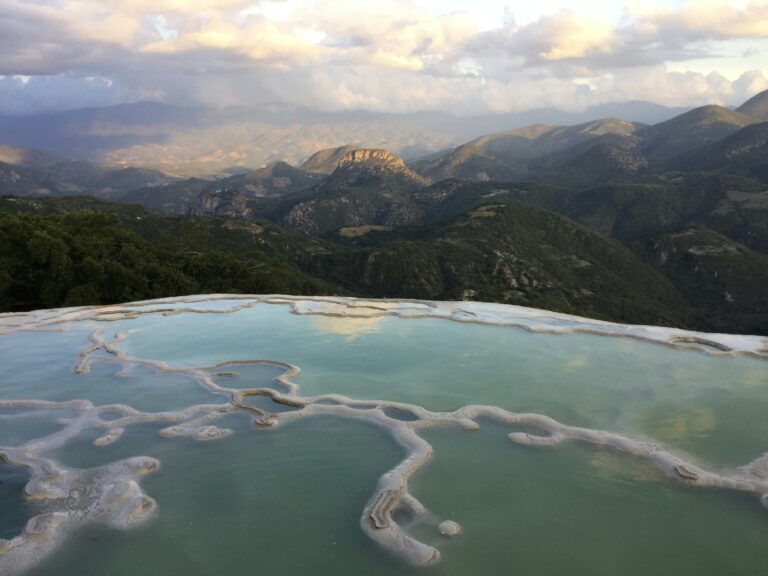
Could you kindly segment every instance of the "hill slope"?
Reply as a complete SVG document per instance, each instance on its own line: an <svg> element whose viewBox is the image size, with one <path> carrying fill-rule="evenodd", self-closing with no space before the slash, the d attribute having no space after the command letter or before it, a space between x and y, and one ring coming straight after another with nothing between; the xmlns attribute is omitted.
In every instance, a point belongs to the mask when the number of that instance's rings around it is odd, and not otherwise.
<svg viewBox="0 0 768 576"><path fill-rule="evenodd" d="M452 177L474 180L509 180L524 177L529 171L528 160L558 152L607 135L612 135L622 138L630 139L640 126L632 123L613 119L604 119L573 126L559 127L540 124L484 136L457 148L442 156L412 164L414 169L434 180Z"/></svg>
<svg viewBox="0 0 768 576"><path fill-rule="evenodd" d="M768 278L768 257L710 230L692 227L650 236L627 244L606 237L548 210L519 204L486 204L437 224L392 229L368 226L354 234L332 234L323 239L284 230L272 224L228 218L158 217L137 206L118 205L90 198L0 198L0 306L7 310L80 303L101 303L199 291L238 292L349 293L362 296L391 296L416 298L471 299L516 303L624 322L666 324L695 328L768 334L765 283ZM537 189L533 188L508 190L524 198ZM552 204L560 203L552 191L543 191Z"/></svg>
<svg viewBox="0 0 768 576"><path fill-rule="evenodd" d="M407 167L402 160L384 150L353 149L344 153L340 159L337 167L317 188L304 193L305 198L286 199L284 206L277 214L281 214L278 221L288 227L310 233L321 233L344 227L367 225L411 224L419 220L411 194L428 183L425 179Z"/></svg>
<svg viewBox="0 0 768 576"><path fill-rule="evenodd" d="M711 105L697 108L667 121L647 128L642 135L642 146L648 157L654 160L663 162L693 150L713 143L729 136L745 126L755 123L756 119L746 114L719 106Z"/></svg>
<svg viewBox="0 0 768 576"><path fill-rule="evenodd" d="M618 242L603 237L551 212L521 205L485 205L445 224L404 232L378 233L376 239L360 244L361 248L353 252L321 256L307 269L357 291L371 292L380 296L430 298L453 300L467 298L540 307L562 311L580 310L589 316L615 319L632 317L637 321L665 324L683 321L685 304L673 285Z"/></svg>
<svg viewBox="0 0 768 576"><path fill-rule="evenodd" d="M741 113L763 121L768 121L768 90L766 90L756 95L740 106L737 111Z"/></svg>
<svg viewBox="0 0 768 576"><path fill-rule="evenodd" d="M284 160L295 165L319 150L353 143L366 148L386 148L403 157L414 158L456 146L490 132L544 122L566 125L586 122L609 114L645 122L673 116L678 110L640 102L621 103L573 113L547 109L515 114L459 117L438 113L385 114L360 111L322 112L283 103L265 103L252 106L221 109L180 107L154 102L140 102L101 108L87 108L21 118L4 118L0 132L0 144L33 148L74 159L159 170L177 177L217 177L230 174L232 168L253 170L275 161Z"/></svg>
<svg viewBox="0 0 768 576"><path fill-rule="evenodd" d="M358 149L358 146L349 145L340 147L325 149L316 152L300 165L300 169L312 174L330 175L339 165L339 163L347 153Z"/></svg>
<svg viewBox="0 0 768 576"><path fill-rule="evenodd" d="M291 264L285 253L297 240L275 227L214 220L196 220L155 216L140 207L111 204L90 198L73 197L64 199L32 199L0 198L0 310L25 310L66 305L102 304L203 292L254 292L338 293L344 291L307 275ZM277 257L271 247L273 242L282 252ZM309 245L304 241L302 250L309 251Z"/></svg>
<svg viewBox="0 0 768 576"><path fill-rule="evenodd" d="M679 159L675 166L679 169L694 171L715 171L743 175L768 181L768 122L764 122L747 126L724 139L684 156Z"/></svg>

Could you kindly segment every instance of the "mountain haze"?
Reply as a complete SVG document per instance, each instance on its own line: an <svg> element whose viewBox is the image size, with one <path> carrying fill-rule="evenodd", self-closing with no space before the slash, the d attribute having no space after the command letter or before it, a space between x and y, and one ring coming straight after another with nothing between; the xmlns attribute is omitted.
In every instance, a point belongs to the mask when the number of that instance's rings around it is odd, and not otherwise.
<svg viewBox="0 0 768 576"><path fill-rule="evenodd" d="M564 127L539 123L488 134L408 162L385 146L363 146L354 138L339 146L315 147L312 152L272 161L252 171L232 163L216 178L179 178L133 166L67 159L34 149L0 148L0 182L0 194L15 194L1 205L9 213L28 211L53 221L37 223L61 237L57 250L69 243L72 223L89 223L89 210L120 215L120 225L144 235L152 254L177 254L184 267L162 272L185 278L180 286L210 286L217 275L228 290L248 290L249 281L274 286L249 272L242 255L243 246L268 252L271 264L279 268L286 286L322 286L330 292L375 296L494 300L616 320L768 334L768 165L766 161L767 123L756 118L765 95L759 95L737 110L707 105L652 125L609 117ZM91 294L94 302L117 297L101 283L98 287L72 287L72 294L51 289L65 303ZM178 121L203 122L208 112L177 110L151 128L176 130ZM147 279L131 297L154 296L151 269L139 266L134 272ZM177 217L155 215L137 208L72 196L84 193L142 206ZM275 124L306 112L277 106L265 112ZM0 241L22 234L28 224L7 217ZM21 265L27 240L9 244L10 269ZM253 109L225 111L246 132ZM143 115L131 106L119 109L126 126ZM200 245L169 243L172 229ZM274 135L270 130L250 136L261 145ZM76 259L92 248L73 245L69 257ZM234 158L239 152L221 147L221 158ZM113 258L107 245L94 258ZM8 301L18 300L24 289L18 286ZM134 136L144 134L146 126L133 125ZM15 273L34 278L24 265ZM60 220L60 213L73 214L71 222ZM212 254L229 264L221 270ZM193 148L187 157L199 160ZM361 113L356 122L372 118Z"/></svg>
<svg viewBox="0 0 768 576"><path fill-rule="evenodd" d="M321 149L352 145L368 148L384 148L409 160L443 150L500 129L512 129L539 122L554 124L572 124L595 120L609 113L633 121L653 122L675 116L680 110L639 102L602 106L576 113L546 109L516 114L461 117L432 112L401 114L389 114L358 111L320 112L288 104L268 104L222 109L181 107L155 102L141 102L101 108L90 108L26 117L8 117L0 125L0 144L32 148L73 159L159 170L180 177L223 176L231 169L255 169L282 159L296 166Z"/></svg>

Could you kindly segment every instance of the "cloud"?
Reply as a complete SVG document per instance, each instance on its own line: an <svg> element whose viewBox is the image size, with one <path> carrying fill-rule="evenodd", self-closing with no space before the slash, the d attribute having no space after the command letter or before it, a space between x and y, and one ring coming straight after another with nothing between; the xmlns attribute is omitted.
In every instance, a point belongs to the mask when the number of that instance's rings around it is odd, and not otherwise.
<svg viewBox="0 0 768 576"><path fill-rule="evenodd" d="M481 53L501 49L510 54L523 57L525 64L531 64L562 60L581 59L597 53L608 53L613 50L617 40L614 30L610 24L600 20L583 18L571 10L564 10L556 14L544 16L534 22L518 28L513 22L506 27L492 31L474 40L474 44Z"/></svg>
<svg viewBox="0 0 768 576"><path fill-rule="evenodd" d="M711 104L727 105L741 103L756 93L768 88L768 80L762 72L755 70L746 72L733 82L716 72L705 74L693 72L671 72L663 64L651 67L625 70L612 77L598 79L594 90L598 93L605 92L614 101L637 99L651 101L659 101L661 96L662 103L672 106L685 106Z"/></svg>
<svg viewBox="0 0 768 576"><path fill-rule="evenodd" d="M584 18L572 10L563 10L551 15L546 15L524 26L517 26L513 20L507 26L479 35L470 42L470 49L478 54L496 54L500 51L518 59L521 66L560 65L555 69L579 69L594 74L609 68L628 68L708 57L712 54L717 42L739 39L761 39L768 42L768 2L752 2L740 7L734 7L727 2L689 2L680 9L654 9L627 8L621 21L613 24L595 17Z"/></svg>
<svg viewBox="0 0 768 576"><path fill-rule="evenodd" d="M635 20L637 33L652 39L674 38L678 41L693 41L711 39L723 40L739 38L768 38L768 3L763 1L742 3L716 2L704 0L696 2L690 2L679 9L664 8L640 9L630 7L627 11L627 16Z"/></svg>
<svg viewBox="0 0 768 576"><path fill-rule="evenodd" d="M768 52L768 1L736 2L702 0L675 7L658 0L631 1L615 19L585 7L584 2L542 2L549 10L531 18L532 7L525 6L526 18L516 18L514 5L505 13L499 4L498 26L477 28L478 6L463 11L460 3L429 2L425 0L380 0L375 3L321 0L0 0L0 99L0 112L12 113L61 108L78 101L83 105L150 98L190 104L233 105L280 99L327 109L354 108L394 111L430 109L467 113L513 111L548 106L571 108L625 99L647 99L666 104L690 105L712 101L734 103L766 86L765 70L738 69L739 58L754 61L754 52ZM711 75L684 71L687 62L722 62ZM718 57L729 47L749 40L750 45L727 59ZM25 83L13 78L20 75L33 77Z"/></svg>

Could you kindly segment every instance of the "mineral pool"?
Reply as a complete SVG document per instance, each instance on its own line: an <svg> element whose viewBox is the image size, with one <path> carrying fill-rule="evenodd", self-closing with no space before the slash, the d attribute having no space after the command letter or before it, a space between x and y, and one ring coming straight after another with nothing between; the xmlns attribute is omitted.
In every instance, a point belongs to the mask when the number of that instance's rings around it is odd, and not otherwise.
<svg viewBox="0 0 768 576"><path fill-rule="evenodd" d="M223 574L532 575L763 574L768 560L768 340L759 337L694 333L675 329L619 325L519 307L476 303L222 295L179 298L114 306L0 315L0 570L1 576L210 576Z"/></svg>

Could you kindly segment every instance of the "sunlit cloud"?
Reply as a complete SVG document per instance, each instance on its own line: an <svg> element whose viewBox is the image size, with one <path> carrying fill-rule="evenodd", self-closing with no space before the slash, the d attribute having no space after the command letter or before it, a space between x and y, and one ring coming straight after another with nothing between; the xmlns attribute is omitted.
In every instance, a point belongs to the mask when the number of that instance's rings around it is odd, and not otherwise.
<svg viewBox="0 0 768 576"><path fill-rule="evenodd" d="M693 105L708 102L735 103L767 85L761 55L768 52L768 1L697 1L629 0L625 3L543 0L539 2L392 0L364 3L333 0L47 0L35 2L0 0L0 112L22 112L70 106L80 86L83 105L155 97L178 103L224 106L270 100L284 100L324 109L360 108L389 111L440 110L462 114L515 111L550 106L569 109L625 99L648 99L668 105ZM105 80L96 91L88 77ZM16 77L32 77L21 85ZM60 85L61 99L53 90ZM49 94L32 94L45 88Z"/></svg>

